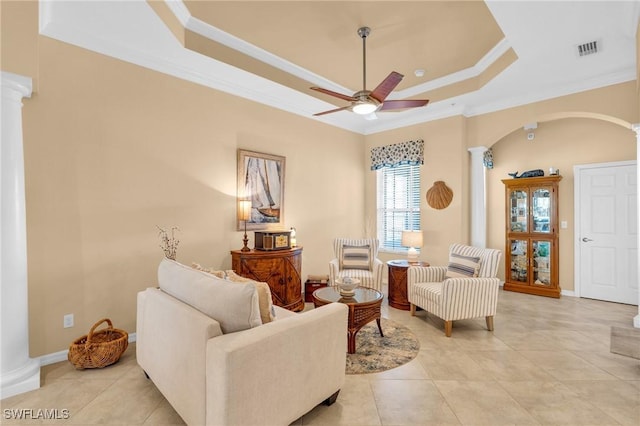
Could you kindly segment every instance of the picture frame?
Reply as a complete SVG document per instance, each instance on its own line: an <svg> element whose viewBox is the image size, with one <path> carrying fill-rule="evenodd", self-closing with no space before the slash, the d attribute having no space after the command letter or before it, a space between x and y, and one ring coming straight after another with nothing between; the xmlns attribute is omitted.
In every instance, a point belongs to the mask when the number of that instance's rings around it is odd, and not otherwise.
<svg viewBox="0 0 640 426"><path fill-rule="evenodd" d="M237 231L244 230L246 225L246 230L284 230L284 198L286 157L278 155L263 153L238 148L237 157L237 194L238 200L247 199L251 201L251 212L249 221L240 220L241 215L238 207Z"/></svg>

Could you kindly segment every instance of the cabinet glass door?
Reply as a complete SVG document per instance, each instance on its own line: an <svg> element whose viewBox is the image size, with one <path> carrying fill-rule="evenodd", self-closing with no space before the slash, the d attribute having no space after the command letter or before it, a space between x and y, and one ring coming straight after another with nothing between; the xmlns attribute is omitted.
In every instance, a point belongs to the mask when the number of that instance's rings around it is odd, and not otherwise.
<svg viewBox="0 0 640 426"><path fill-rule="evenodd" d="M527 232L527 207L528 197L527 190L523 189L516 189L510 192L510 232Z"/></svg>
<svg viewBox="0 0 640 426"><path fill-rule="evenodd" d="M538 188L533 191L532 196L532 206L533 232L539 232L550 233L550 219L551 215L550 190L549 188Z"/></svg>
<svg viewBox="0 0 640 426"><path fill-rule="evenodd" d="M510 240L511 246L510 256L511 264L509 274L510 272L511 281L528 282L528 269L527 240Z"/></svg>
<svg viewBox="0 0 640 426"><path fill-rule="evenodd" d="M551 263L553 246L552 245L552 241L544 240L532 240L532 245L533 271L533 283L538 285L551 286Z"/></svg>

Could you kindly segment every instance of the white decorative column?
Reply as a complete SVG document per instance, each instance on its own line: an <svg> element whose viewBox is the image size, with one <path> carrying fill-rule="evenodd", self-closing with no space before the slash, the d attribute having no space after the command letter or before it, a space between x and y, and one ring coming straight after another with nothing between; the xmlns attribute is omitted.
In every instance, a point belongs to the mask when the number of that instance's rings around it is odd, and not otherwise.
<svg viewBox="0 0 640 426"><path fill-rule="evenodd" d="M471 246L486 248L487 239L486 234L487 230L486 217L486 181L485 170L483 162L484 153L488 148L481 146L467 149L471 153L470 170L470 191L471 235Z"/></svg>
<svg viewBox="0 0 640 426"><path fill-rule="evenodd" d="M27 286L27 262L24 164L22 122L22 98L32 96L32 82L30 78L2 71L0 84L1 104L0 116L1 121L0 158L0 262L0 337L0 397L4 398L38 388L40 387L40 362L29 357L28 299Z"/></svg>
<svg viewBox="0 0 640 426"><path fill-rule="evenodd" d="M636 123L631 126L631 128L636 134L636 143L637 155L636 153L637 164L640 163L640 123ZM633 324L635 328L640 328L640 285L638 285L638 295L639 299L638 304L638 313L633 320ZM640 197L637 197L637 217L638 225L637 229L640 229ZM640 174L637 172L637 188L640 188ZM640 251L638 251L638 265L640 265Z"/></svg>

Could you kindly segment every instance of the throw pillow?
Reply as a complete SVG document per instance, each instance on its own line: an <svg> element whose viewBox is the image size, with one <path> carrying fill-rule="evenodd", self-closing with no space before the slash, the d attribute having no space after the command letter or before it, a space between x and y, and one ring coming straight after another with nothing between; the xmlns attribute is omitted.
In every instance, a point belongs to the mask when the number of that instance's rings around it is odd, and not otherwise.
<svg viewBox="0 0 640 426"><path fill-rule="evenodd" d="M446 275L446 278L473 277L477 277L480 266L480 258L460 255L459 254L451 253L449 258L449 262Z"/></svg>
<svg viewBox="0 0 640 426"><path fill-rule="evenodd" d="M262 322L264 324L275 320L276 318L275 310L273 306L271 290L267 283L253 280L241 276L232 270L225 271L228 281L239 283L253 283L256 287L258 291L259 301L259 305Z"/></svg>
<svg viewBox="0 0 640 426"><path fill-rule="evenodd" d="M215 270L212 268L207 268L203 267L199 264L195 262L191 264L192 268L208 273L222 279L226 279L225 271L221 270Z"/></svg>
<svg viewBox="0 0 640 426"><path fill-rule="evenodd" d="M256 287L258 292L260 313L262 324L264 324L275 320L275 310L273 307L272 296L269 285L266 283L253 280L240 276L232 270L216 270L212 268L206 268L194 262L191 266L195 269L208 273L231 282L240 283L253 283Z"/></svg>
<svg viewBox="0 0 640 426"><path fill-rule="evenodd" d="M219 322L224 334L256 327L262 324L259 310L258 293L256 286L251 283L241 286L206 273L189 267L164 257L158 268L158 282L161 290L180 300Z"/></svg>
<svg viewBox="0 0 640 426"><path fill-rule="evenodd" d="M368 245L361 246L343 245L341 264L341 269L355 269L370 270L370 246Z"/></svg>

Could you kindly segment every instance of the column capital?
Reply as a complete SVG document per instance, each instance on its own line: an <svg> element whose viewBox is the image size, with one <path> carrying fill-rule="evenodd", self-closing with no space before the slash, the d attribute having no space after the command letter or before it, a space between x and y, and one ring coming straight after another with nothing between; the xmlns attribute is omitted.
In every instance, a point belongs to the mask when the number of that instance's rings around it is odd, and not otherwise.
<svg viewBox="0 0 640 426"><path fill-rule="evenodd" d="M473 154L476 153L483 154L488 148L484 146L476 146L478 147L474 147L468 148L468 151Z"/></svg>
<svg viewBox="0 0 640 426"><path fill-rule="evenodd" d="M7 88L12 90L20 94L22 98L27 97L31 97L32 91L32 78L4 71L1 71L0 86L3 92Z"/></svg>
<svg viewBox="0 0 640 426"><path fill-rule="evenodd" d="M636 123L631 125L631 130L633 130L635 132L637 137L640 138L640 123Z"/></svg>

